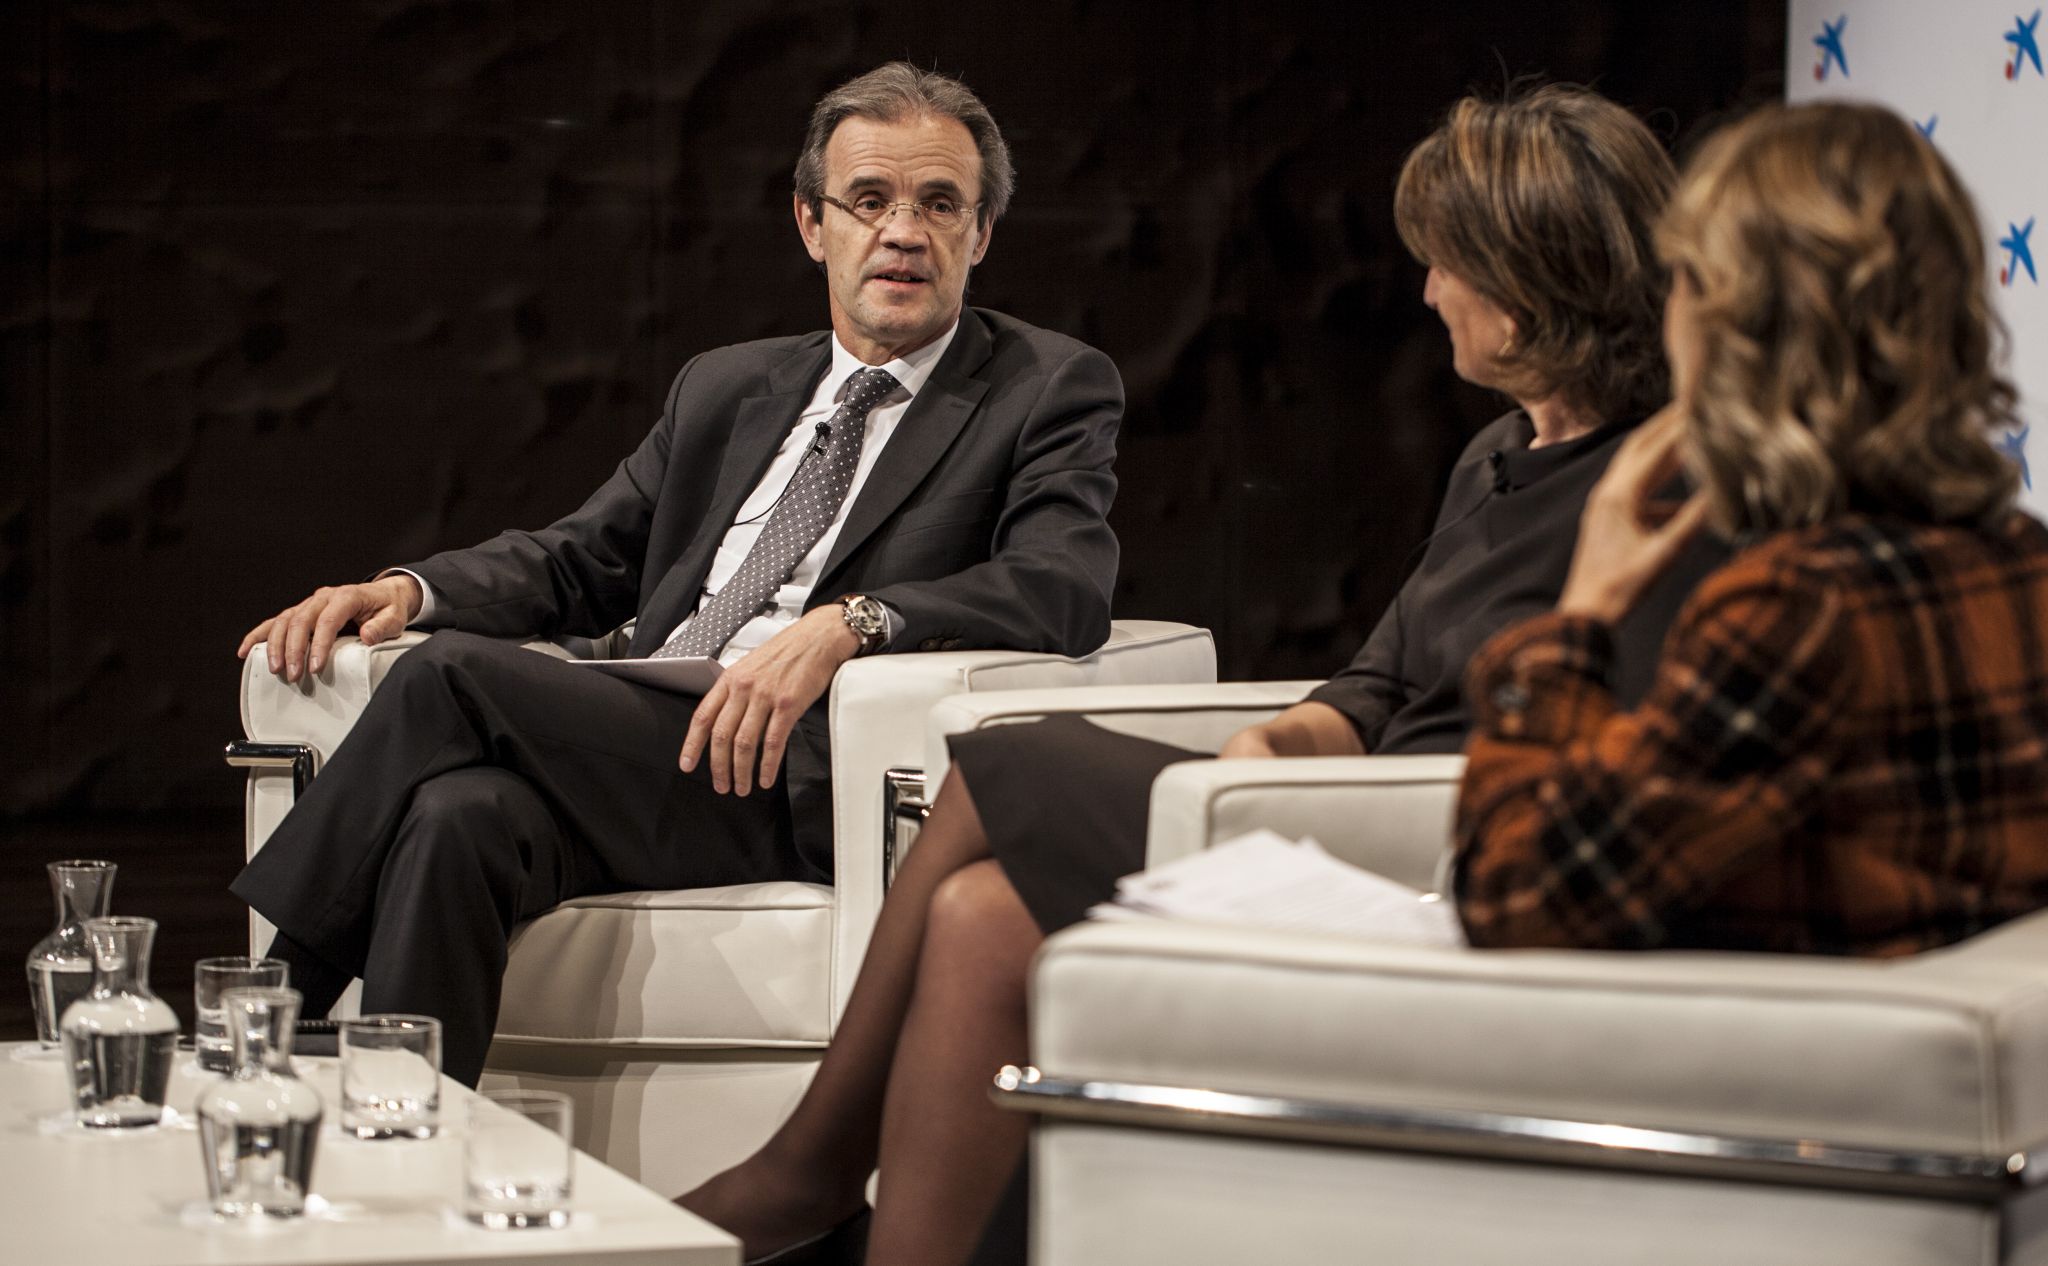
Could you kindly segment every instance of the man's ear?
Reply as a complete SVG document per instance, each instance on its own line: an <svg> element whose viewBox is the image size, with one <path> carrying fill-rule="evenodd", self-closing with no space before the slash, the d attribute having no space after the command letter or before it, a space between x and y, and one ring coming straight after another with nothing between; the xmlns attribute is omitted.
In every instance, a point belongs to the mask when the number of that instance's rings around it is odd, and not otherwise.
<svg viewBox="0 0 2048 1266"><path fill-rule="evenodd" d="M799 232L813 261L822 264L826 258L822 242L822 225L819 217L803 197L799 194L793 196L793 208Z"/></svg>
<svg viewBox="0 0 2048 1266"><path fill-rule="evenodd" d="M992 218L986 226L980 229L979 236L971 262L973 266L978 266L986 255L994 231L995 223Z"/></svg>

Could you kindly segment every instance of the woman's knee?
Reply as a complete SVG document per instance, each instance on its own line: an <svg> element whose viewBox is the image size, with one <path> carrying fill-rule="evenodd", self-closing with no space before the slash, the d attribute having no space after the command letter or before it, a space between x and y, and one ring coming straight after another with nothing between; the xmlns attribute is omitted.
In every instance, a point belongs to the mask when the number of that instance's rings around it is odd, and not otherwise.
<svg viewBox="0 0 2048 1266"><path fill-rule="evenodd" d="M927 961L1024 963L1043 937L1030 913L999 863L985 860L963 867L944 879L934 891L927 923Z"/></svg>

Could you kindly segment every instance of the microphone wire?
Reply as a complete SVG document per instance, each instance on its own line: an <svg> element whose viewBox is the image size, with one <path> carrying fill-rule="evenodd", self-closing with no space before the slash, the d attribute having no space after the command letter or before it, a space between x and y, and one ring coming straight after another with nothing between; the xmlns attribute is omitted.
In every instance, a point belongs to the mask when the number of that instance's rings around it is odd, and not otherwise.
<svg viewBox="0 0 2048 1266"><path fill-rule="evenodd" d="M814 438L800 458L797 466L782 490L771 504L757 515L734 523L732 527L749 526L765 520L786 498L806 463L814 456L823 456L831 436L831 425L828 419L816 423Z"/></svg>

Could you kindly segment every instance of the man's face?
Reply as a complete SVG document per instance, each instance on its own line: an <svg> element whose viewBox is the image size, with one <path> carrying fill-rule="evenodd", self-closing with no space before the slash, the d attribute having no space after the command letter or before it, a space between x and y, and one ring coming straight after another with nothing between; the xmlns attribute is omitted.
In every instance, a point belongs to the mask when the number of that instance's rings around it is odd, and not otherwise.
<svg viewBox="0 0 2048 1266"><path fill-rule="evenodd" d="M816 216L799 196L795 208L799 228L812 258L826 268L832 324L841 343L866 364L880 364L932 342L953 325L960 311L970 270L985 254L992 232L973 217L953 230L935 230L908 209L898 208L872 227L831 203L822 203ZM861 117L847 118L832 133L825 151L825 194L851 205L866 194L890 203L942 198L973 205L981 201L980 158L966 126L946 116L926 115L885 122Z"/></svg>

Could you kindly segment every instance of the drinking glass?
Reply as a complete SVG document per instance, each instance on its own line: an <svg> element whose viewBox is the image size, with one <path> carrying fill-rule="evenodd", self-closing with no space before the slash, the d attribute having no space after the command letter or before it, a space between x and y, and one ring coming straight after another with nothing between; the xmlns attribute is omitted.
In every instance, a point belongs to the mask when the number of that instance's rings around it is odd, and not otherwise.
<svg viewBox="0 0 2048 1266"><path fill-rule="evenodd" d="M226 956L202 959L195 964L194 983L196 1062L205 1070L226 1075L234 1067L228 1026L222 1007L222 993L231 988L280 988L288 985L288 965L284 960L243 956Z"/></svg>
<svg viewBox="0 0 2048 1266"><path fill-rule="evenodd" d="M420 1015L378 1014L342 1021L339 1037L343 1128L361 1139L430 1138L437 1132L440 1091L441 1025L437 1019Z"/></svg>
<svg viewBox="0 0 2048 1266"><path fill-rule="evenodd" d="M572 1189L572 1103L565 1094L548 1090L488 1091L473 1101L464 1146L464 1217L491 1230L558 1228L569 1224Z"/></svg>

